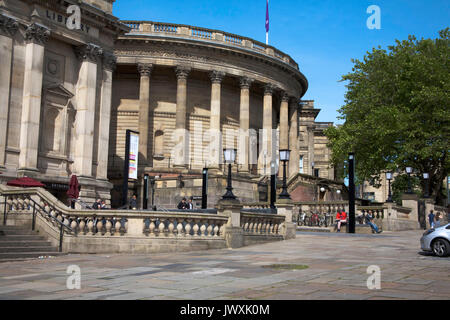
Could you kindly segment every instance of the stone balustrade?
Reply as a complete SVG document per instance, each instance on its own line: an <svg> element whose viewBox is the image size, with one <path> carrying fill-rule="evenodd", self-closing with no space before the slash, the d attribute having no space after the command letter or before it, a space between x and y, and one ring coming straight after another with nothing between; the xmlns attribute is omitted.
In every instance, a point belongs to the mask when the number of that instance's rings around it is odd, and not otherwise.
<svg viewBox="0 0 450 320"><path fill-rule="evenodd" d="M285 216L271 213L256 213L237 210L237 221L235 215L227 213L227 208L219 210L217 214L209 213L154 211L114 210L85 210L71 209L65 206L49 193L43 189L39 188L22 189L14 188L7 189L0 185L0 196L3 200L1 209L4 214L4 221L16 225L29 225L31 220L41 234L46 235L52 243L62 245L62 250L69 252L91 253L108 252L170 252L180 250L201 250L211 248L223 248L236 243L230 240L230 233L236 232L236 228L242 232L244 245L269 241L280 240L284 238L283 228L285 221Z"/></svg>
<svg viewBox="0 0 450 320"><path fill-rule="evenodd" d="M285 220L283 216L268 214L242 213L240 220L242 229L243 227L244 234L261 235L267 235L265 236L274 235L279 235L280 233L282 222L283 224Z"/></svg>
<svg viewBox="0 0 450 320"><path fill-rule="evenodd" d="M121 22L131 28L130 34L160 35L161 34L183 38L189 38L199 40L216 42L247 49L262 54L270 56L287 64L295 69L299 70L298 64L288 55L273 47L252 39L221 31L187 25L163 23L147 21L127 21L123 20Z"/></svg>

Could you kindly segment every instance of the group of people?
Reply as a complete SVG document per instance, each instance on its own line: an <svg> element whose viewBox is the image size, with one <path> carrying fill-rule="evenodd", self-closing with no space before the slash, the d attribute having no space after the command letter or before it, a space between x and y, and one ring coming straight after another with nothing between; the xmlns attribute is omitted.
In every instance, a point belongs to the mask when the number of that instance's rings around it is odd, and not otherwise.
<svg viewBox="0 0 450 320"><path fill-rule="evenodd" d="M180 210L192 210L194 209L193 198L194 197L191 197L187 200L186 198L182 198L182 199L178 205L177 208Z"/></svg>
<svg viewBox="0 0 450 320"><path fill-rule="evenodd" d="M96 199L98 200L94 202L92 206L92 209L96 210L107 209L108 209L106 205L106 204L105 200L100 199Z"/></svg>
<svg viewBox="0 0 450 320"><path fill-rule="evenodd" d="M440 214L439 212L435 215L433 211L434 210L431 210L428 216L430 227L432 229L440 227Z"/></svg>
<svg viewBox="0 0 450 320"><path fill-rule="evenodd" d="M367 214L364 216L360 216L360 219L364 218L365 222L371 227L373 233L380 233L382 232L375 223L373 223L374 216L372 210L369 210ZM348 218L346 213L343 209L342 211L338 211L336 217L336 222L337 232L340 232L341 228L342 225L346 225L348 221Z"/></svg>

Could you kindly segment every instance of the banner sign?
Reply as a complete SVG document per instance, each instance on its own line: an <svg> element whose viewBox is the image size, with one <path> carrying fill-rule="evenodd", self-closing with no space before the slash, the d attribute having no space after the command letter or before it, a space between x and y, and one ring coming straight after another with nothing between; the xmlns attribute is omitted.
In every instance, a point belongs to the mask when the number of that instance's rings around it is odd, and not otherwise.
<svg viewBox="0 0 450 320"><path fill-rule="evenodd" d="M139 141L139 137L138 133L130 132L129 137L129 152L128 156L129 160L128 171L128 178L131 179L137 179L138 177L138 163Z"/></svg>

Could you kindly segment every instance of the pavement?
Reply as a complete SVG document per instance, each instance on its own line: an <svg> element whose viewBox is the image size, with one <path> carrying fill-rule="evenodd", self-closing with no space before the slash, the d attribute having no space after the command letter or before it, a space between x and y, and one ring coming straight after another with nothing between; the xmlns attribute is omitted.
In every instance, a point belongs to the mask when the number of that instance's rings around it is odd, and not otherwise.
<svg viewBox="0 0 450 320"><path fill-rule="evenodd" d="M421 252L419 240L423 231L387 232L375 235L297 232L296 239L234 249L227 249L192 252L139 255L113 254L86 255L74 254L49 258L0 263L0 299L30 299L135 300L140 299L163 300L318 300L343 299L357 300L418 299L450 299L450 258L439 258ZM80 270L80 289L67 289L76 284L75 273L67 272L70 265ZM379 283L375 274L366 272L369 266L379 271Z"/></svg>

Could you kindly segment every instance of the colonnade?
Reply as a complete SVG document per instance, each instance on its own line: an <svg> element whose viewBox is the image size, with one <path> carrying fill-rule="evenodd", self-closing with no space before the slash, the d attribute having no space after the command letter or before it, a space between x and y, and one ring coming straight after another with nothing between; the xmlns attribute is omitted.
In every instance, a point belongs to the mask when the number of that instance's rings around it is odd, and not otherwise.
<svg viewBox="0 0 450 320"><path fill-rule="evenodd" d="M266 154L268 157L258 157L258 168L264 168L264 164L269 167L272 158L275 162L276 151L274 147L276 136L274 132L272 114L274 106L274 94L281 94L279 130L280 134L279 149L291 149L291 159L289 167L290 175L298 172L299 161L298 132L298 118L299 98L290 96L271 83L263 83L264 91L262 110L263 120L263 144L260 140L260 154ZM184 66L176 66L174 70L177 80L175 130L179 134L175 134L175 144L181 145L182 156L174 158L174 167L185 168L189 162L189 139L187 133L187 86L191 69ZM221 109L223 105L221 99L222 82L227 74L222 71L214 70L208 72L211 83L210 116L210 146L214 147L208 159L209 169L218 169L222 150L220 138L221 128ZM154 64L144 64L138 63L138 70L140 74L139 117L140 149L141 158L140 163L144 166L150 163L151 153L148 147L149 126L150 101L149 97L150 87L150 74ZM245 151L239 153L239 173L250 173L250 149L249 142L250 118L250 103L251 89L256 80L243 75L239 80L240 90L239 125L241 133L246 136L242 143L238 143L238 148ZM261 175L262 170L258 170Z"/></svg>

